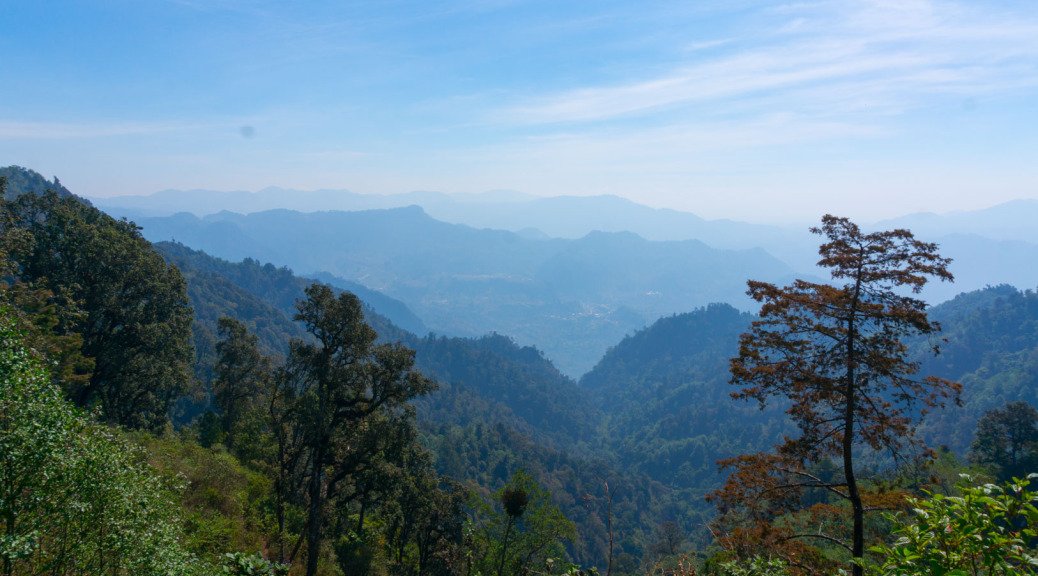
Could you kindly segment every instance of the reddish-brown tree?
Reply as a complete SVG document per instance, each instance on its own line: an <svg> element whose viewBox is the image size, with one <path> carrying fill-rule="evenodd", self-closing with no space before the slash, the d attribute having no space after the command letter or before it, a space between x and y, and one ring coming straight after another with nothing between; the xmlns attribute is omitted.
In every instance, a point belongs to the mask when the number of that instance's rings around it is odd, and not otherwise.
<svg viewBox="0 0 1038 576"><path fill-rule="evenodd" d="M909 360L906 337L937 333L941 327L927 318L925 302L916 297L929 279L953 280L947 269L950 260L939 255L935 244L919 242L906 229L866 234L847 219L827 215L812 232L824 236L818 265L829 269L836 286L799 280L785 288L750 280L748 294L762 304L759 318L741 338L739 356L731 360L732 384L743 387L734 398L758 401L762 407L775 396L789 402L788 414L801 432L798 438L787 437L774 454L743 455L719 463L733 471L724 487L711 495L720 512L718 525L728 546L759 551L762 546L771 548L805 571L826 564L826 559L811 543L826 542L846 549L853 559L863 558L867 511L891 507L899 498L893 492L864 491L856 474L856 458L871 453L887 453L896 463L912 447L923 448L913 431L919 417L953 397L957 401L960 385L937 377L917 378L918 364ZM856 576L863 570L856 562L852 569ZM833 496L809 495L816 489ZM846 518L849 514L852 526L848 534Z"/></svg>

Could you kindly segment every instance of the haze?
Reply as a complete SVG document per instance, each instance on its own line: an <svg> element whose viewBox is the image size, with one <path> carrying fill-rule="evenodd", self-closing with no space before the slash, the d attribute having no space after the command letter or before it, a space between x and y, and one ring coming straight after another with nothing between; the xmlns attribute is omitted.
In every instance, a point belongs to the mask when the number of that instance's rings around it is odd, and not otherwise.
<svg viewBox="0 0 1038 576"><path fill-rule="evenodd" d="M450 193L505 189L538 196L616 194L646 205L690 211L702 216L763 222L811 221L828 212L870 221L921 211L969 210L1038 195L1038 108L1034 105L1038 78L1038 5L1028 2L871 1L791 3L749 2L558 2L524 1L305 3L213 0L6 3L0 6L0 70L6 81L0 97L0 164L20 164L55 176L79 194L96 197L150 193L164 189L256 190L271 185L300 189L346 189L370 195L432 190Z"/></svg>

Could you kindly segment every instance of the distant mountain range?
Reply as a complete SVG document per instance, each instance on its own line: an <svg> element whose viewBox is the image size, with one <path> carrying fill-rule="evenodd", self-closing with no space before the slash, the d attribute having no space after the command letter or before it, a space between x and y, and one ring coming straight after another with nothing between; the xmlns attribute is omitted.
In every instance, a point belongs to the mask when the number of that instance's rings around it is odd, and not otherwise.
<svg viewBox="0 0 1038 576"><path fill-rule="evenodd" d="M1000 241L1021 241L1033 244L1038 243L1038 226L1034 226L1038 218L1038 199L1020 199L973 211L956 211L940 214L929 212L912 214L898 218L879 222L874 225L881 229L904 228L912 230L918 237L942 237L952 235L961 235L980 236Z"/></svg>
<svg viewBox="0 0 1038 576"><path fill-rule="evenodd" d="M563 372L575 377L588 370L612 343L661 316L720 301L752 308L752 302L743 294L747 277L784 283L794 277L790 268L761 249L717 250L695 240L652 242L632 233L593 232L579 239L535 240L513 232L480 229L437 221L417 206L386 210L305 213L277 209L245 215L223 212L202 218L183 213L167 217L138 217L144 236L152 241L173 240L228 260L256 258L293 269L305 275L353 283L404 302L417 316L404 324L422 323L438 333L473 337L495 332L515 337L520 343L541 347Z"/></svg>
<svg viewBox="0 0 1038 576"><path fill-rule="evenodd" d="M477 194L449 194L419 191L392 195L378 195L360 194L344 190L325 189L312 191L268 187L256 192L243 191L183 190L164 190L150 195L113 197L97 199L106 210L118 210L132 216L168 216L182 211L202 216L228 211L246 214L276 209L292 209L307 212L329 210L351 211L405 207L412 205L431 206L451 204L464 204L487 205L522 203L536 200L536 197L509 191L494 191Z"/></svg>
<svg viewBox="0 0 1038 576"><path fill-rule="evenodd" d="M767 245L777 257L805 268L813 266L815 241L804 226L793 228L751 224L729 220L706 220L691 213L645 206L617 196L565 196L545 198L507 191L493 191L480 194L447 194L436 192L417 192L389 195L366 195L343 190L304 191L269 187L257 192L193 190L165 190L149 196L128 196L92 199L95 205L111 214L137 220L144 217L169 216L183 212L202 217L225 211L244 214L280 209L308 212L330 210L351 211L421 206L428 215L437 220L474 227L516 232L528 238L580 238L592 232L632 232L648 240L665 241L697 239L715 248L740 250Z"/></svg>
<svg viewBox="0 0 1038 576"><path fill-rule="evenodd" d="M507 191L467 194L420 192L383 196L336 190L305 191L267 188L258 192L164 191L153 195L94 199L95 205L115 215L133 218L151 241L176 240L227 259L259 258L287 266L308 275L381 292L406 304L415 316L411 321L397 320L416 331L425 326L440 333L472 337L496 331L543 348L564 372L574 377L584 373L611 343L661 316L721 301L749 310L754 307L743 294L746 279L781 282L814 275L818 241L805 225L797 229L701 218L690 213L648 207L614 196L540 198ZM940 243L941 253L952 258L956 282L929 285L922 297L937 304L962 292L1005 283L1025 289L1038 286L1038 231L1030 223L1038 220L1038 201L1020 200L980 211L914 215L862 226L867 229L909 228L921 239Z"/></svg>
<svg viewBox="0 0 1038 576"><path fill-rule="evenodd" d="M515 232L526 239L581 238L594 231L631 232L652 241L698 240L713 248L739 250L760 247L801 275L816 273L817 239L807 231L812 222L793 227L760 225L726 220L706 220L687 212L651 208L620 197L606 196L540 198L511 191L496 191L479 194L447 194L435 192L415 192L385 196L359 194L343 190L303 191L270 187L258 192L175 191L169 190L151 195L93 199L96 205L113 214L137 220L145 216L169 216L182 211L204 217L224 210L244 214L280 208L302 211L337 210L351 211L421 206L430 217L448 223ZM942 253L955 259L951 269L957 279L955 284L934 284L922 296L935 303L950 299L962 292L1005 283L1024 289L1038 286L1038 226L1038 200L1018 200L979 210L943 213L918 213L874 223L860 223L865 229L884 230L898 227L911 229L919 239L940 243Z"/></svg>
<svg viewBox="0 0 1038 576"><path fill-rule="evenodd" d="M812 246L816 244L805 228L815 222L794 226L771 226L726 220L706 220L688 212L652 208L615 195L539 197L512 191L492 191L475 194L420 191L388 195L359 194L345 190L323 190L309 191L269 187L258 191L166 190L149 195L90 199L99 208L133 218L144 216L167 216L186 211L200 217L224 211L246 214L276 209L288 209L306 212L333 210L350 211L421 206L431 217L445 222L517 232L535 230L549 237L579 238L592 231L633 232L649 240L675 240L698 239L718 248L745 248L769 245L769 240L787 243L796 238ZM872 223L859 223L873 229L908 228L920 237L935 238L958 234L982 236L994 240L1015 240L1038 244L1038 199L1021 199L974 211L922 212Z"/></svg>

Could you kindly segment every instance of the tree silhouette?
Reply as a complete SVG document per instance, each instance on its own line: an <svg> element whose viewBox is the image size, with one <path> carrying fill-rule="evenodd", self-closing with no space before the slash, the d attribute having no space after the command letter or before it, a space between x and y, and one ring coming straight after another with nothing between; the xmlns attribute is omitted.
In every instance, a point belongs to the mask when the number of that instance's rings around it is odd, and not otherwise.
<svg viewBox="0 0 1038 576"><path fill-rule="evenodd" d="M763 408L774 396L789 403L787 413L800 430L799 438L786 438L773 454L744 455L721 462L721 466L734 469L724 486L710 496L720 509L719 524L726 544L737 550L751 551L767 545L803 571L833 563L807 541L823 542L845 549L854 560L864 557L865 512L890 506L900 500L896 493L865 490L857 476L857 459L869 453L885 453L898 462L910 447L923 447L914 436L914 426L924 413L959 395L960 385L937 377L916 378L920 365L908 359L907 336L936 334L941 327L927 319L924 302L916 297L929 279L953 280L946 267L951 260L938 256L936 244L920 242L904 229L866 234L847 219L827 215L813 233L825 236L818 265L829 269L836 286L798 280L785 288L750 280L748 294L762 304L760 317L740 339L739 356L731 360L731 383L741 387L734 398L758 401ZM830 499L850 505L851 533L846 535L847 510L826 500L803 509L803 495L811 489L827 491ZM840 463L828 478L810 468L827 462L830 458ZM853 574L861 576L863 567L853 562Z"/></svg>

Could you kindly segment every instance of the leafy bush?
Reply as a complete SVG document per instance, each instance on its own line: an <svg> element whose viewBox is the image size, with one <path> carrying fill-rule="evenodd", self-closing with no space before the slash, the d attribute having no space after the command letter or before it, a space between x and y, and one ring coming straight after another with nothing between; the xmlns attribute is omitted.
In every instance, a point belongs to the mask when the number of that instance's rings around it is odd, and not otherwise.
<svg viewBox="0 0 1038 576"><path fill-rule="evenodd" d="M261 554L249 555L241 552L224 554L223 561L216 576L284 576L288 574L289 566L264 559Z"/></svg>
<svg viewBox="0 0 1038 576"><path fill-rule="evenodd" d="M37 574L159 575L168 576L196 574L201 567L181 546L181 523L177 493L182 487L161 478L148 466L140 450L117 437L113 431L90 420L65 401L61 392L32 353L23 346L21 337L8 319L6 309L0 308L0 574L7 576Z"/></svg>
<svg viewBox="0 0 1038 576"><path fill-rule="evenodd" d="M931 494L929 499L911 499L911 505L915 508L913 517L890 516L897 526L894 532L898 537L892 546L881 546L871 549L885 557L884 562L873 570L874 574L885 576L1000 576L1038 574L1038 559L1032 545L1038 533L1038 510L1035 506L1036 493L1029 490L1030 479L1038 476L1033 474L1026 479L1013 481L1003 486L991 484L975 485L968 475L957 486L962 496Z"/></svg>

